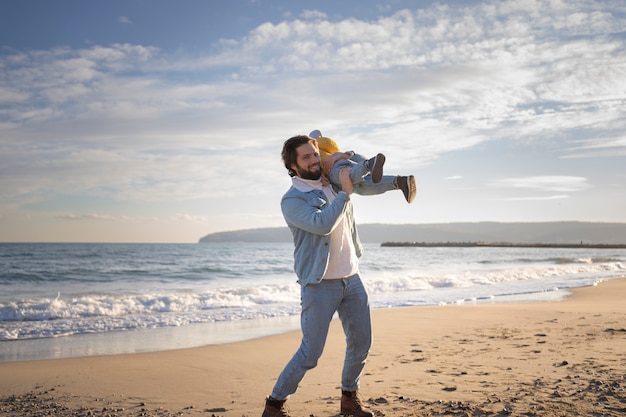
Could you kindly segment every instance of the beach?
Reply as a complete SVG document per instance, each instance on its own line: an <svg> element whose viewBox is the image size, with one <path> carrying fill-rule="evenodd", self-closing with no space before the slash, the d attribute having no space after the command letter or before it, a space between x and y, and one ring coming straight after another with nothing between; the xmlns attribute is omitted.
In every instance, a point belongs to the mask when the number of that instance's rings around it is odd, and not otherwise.
<svg viewBox="0 0 626 417"><path fill-rule="evenodd" d="M364 402L378 416L432 416L445 415L468 416L621 416L626 414L626 278L609 280L594 286L575 289L564 301L389 308L373 311L374 343L361 383L360 393ZM235 417L260 415L274 381L299 344L299 331L241 342L158 352L0 363L0 416L61 416L173 416L178 415ZM287 403L292 416L338 416L340 389L339 383L345 344L339 322L334 320L326 349L317 367L307 374L298 390Z"/></svg>

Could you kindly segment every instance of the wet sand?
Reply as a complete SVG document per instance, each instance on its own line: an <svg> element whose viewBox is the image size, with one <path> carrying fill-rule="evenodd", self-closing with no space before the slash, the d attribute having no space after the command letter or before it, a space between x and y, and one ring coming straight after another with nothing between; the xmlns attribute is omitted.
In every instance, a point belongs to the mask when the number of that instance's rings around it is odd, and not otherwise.
<svg viewBox="0 0 626 417"><path fill-rule="evenodd" d="M366 404L378 416L626 416L626 279L614 279L592 287L577 289L572 296L560 302L398 308L374 311L374 345L362 379L361 394ZM265 396L270 392L276 378L299 344L299 331L242 342L163 352L34 361L0 363L0 416L175 416L179 415L236 417L261 415ZM317 367L306 375L299 389L287 402L292 416L337 416L339 411L340 377L345 345L339 322L333 323L326 349Z"/></svg>

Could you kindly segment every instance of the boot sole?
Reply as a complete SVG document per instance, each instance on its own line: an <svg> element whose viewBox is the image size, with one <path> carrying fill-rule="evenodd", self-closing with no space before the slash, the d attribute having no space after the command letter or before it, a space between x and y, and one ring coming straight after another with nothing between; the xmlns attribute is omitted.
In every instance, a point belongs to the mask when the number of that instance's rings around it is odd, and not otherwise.
<svg viewBox="0 0 626 417"><path fill-rule="evenodd" d="M407 177L407 183L408 193L405 197L407 201L409 204L413 202L416 196L416 182L414 176L410 175L412 176Z"/></svg>
<svg viewBox="0 0 626 417"><path fill-rule="evenodd" d="M370 171L371 175L371 179L373 183L377 183L381 181L383 174L383 166L385 162L386 159L384 155L379 153L376 157L375 161L374 166Z"/></svg>

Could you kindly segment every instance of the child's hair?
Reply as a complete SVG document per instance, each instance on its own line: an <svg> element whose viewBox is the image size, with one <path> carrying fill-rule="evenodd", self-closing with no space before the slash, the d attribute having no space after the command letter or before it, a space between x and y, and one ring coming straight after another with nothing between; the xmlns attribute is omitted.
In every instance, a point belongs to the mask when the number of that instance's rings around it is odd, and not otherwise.
<svg viewBox="0 0 626 417"><path fill-rule="evenodd" d="M299 135L291 138L285 141L284 144L281 155L284 164L290 176L293 177L297 175L295 171L290 167L294 164L297 164L297 148L302 145L308 143L312 143L317 150L318 148L316 140L308 136L304 135Z"/></svg>
<svg viewBox="0 0 626 417"><path fill-rule="evenodd" d="M317 138L317 142L320 154L324 153L323 158L331 155L337 152L341 152L341 151L337 143L333 139L326 137L322 136Z"/></svg>

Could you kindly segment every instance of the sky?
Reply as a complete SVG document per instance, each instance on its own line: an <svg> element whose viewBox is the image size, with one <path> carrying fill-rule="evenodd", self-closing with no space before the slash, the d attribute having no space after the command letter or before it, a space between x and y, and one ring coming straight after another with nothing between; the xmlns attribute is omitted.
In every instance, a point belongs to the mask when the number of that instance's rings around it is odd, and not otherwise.
<svg viewBox="0 0 626 417"><path fill-rule="evenodd" d="M621 0L386 1L208 0L62 0L0 1L0 242L194 242L211 232L285 226L279 201L292 182L279 156L284 140L317 129L346 149L370 156L386 154L385 175L415 175L419 194L411 205L395 190L376 196L353 196L357 223L543 222L558 221L626 222L626 3Z"/></svg>

